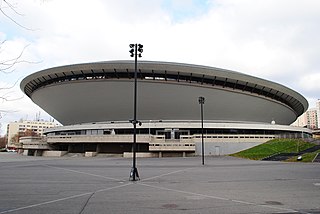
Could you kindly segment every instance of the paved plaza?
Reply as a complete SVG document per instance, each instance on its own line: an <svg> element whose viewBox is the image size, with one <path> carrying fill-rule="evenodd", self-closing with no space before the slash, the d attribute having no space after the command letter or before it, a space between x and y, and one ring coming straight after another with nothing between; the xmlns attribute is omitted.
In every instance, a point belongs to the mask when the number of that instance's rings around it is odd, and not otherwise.
<svg viewBox="0 0 320 214"><path fill-rule="evenodd" d="M130 182L129 177L132 159L124 158L98 157L90 158L78 157L54 158L21 156L16 154L0 153L0 214L8 213L27 214L46 213L44 214L71 213L150 213L154 214L163 213L247 213L320 213L320 164L269 162L244 160L231 157L207 157L204 167L201 164L201 157L175 158L138 158L137 165L141 180L136 182Z"/></svg>

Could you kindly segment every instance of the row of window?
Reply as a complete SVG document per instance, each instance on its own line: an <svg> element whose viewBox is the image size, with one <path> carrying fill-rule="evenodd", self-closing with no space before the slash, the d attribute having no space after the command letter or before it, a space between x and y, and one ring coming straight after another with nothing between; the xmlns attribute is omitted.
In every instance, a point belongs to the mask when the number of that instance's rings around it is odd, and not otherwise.
<svg viewBox="0 0 320 214"><path fill-rule="evenodd" d="M31 128L19 128L19 131L23 131L30 130L35 131L39 131L43 132L44 129L43 128L39 128L35 127L36 128L33 127Z"/></svg>
<svg viewBox="0 0 320 214"><path fill-rule="evenodd" d="M149 146L169 146L167 147L172 146L177 147L180 146L193 147L196 145L194 144L149 144Z"/></svg>
<svg viewBox="0 0 320 214"><path fill-rule="evenodd" d="M47 134L48 136L61 135L104 135L115 134L114 131L115 130L110 130L94 129L90 129L88 130L82 130L64 131L52 132Z"/></svg>
<svg viewBox="0 0 320 214"><path fill-rule="evenodd" d="M49 128L49 126L36 126L32 125L34 126L28 125L19 125L19 128L26 128L24 127L31 128L29 127L34 128Z"/></svg>
<svg viewBox="0 0 320 214"><path fill-rule="evenodd" d="M24 131L30 130L34 132L41 133L43 133L43 129L33 129L19 128L19 132L21 133L22 132L26 132Z"/></svg>
<svg viewBox="0 0 320 214"><path fill-rule="evenodd" d="M259 138L263 139L267 138L272 139L275 137L269 136L250 136L244 135L246 136L241 135L237 136L210 136L210 135L208 136L204 135L204 138ZM194 138L200 138L203 136L197 136Z"/></svg>
<svg viewBox="0 0 320 214"><path fill-rule="evenodd" d="M204 135L215 135L219 134L230 135L229 138L232 138L232 134L234 136L238 135L242 137L245 137L240 135L254 135L262 137L268 135L284 135L301 136L302 134L301 132L290 131L272 130L258 130L250 129L252 130L244 129L204 129ZM202 130L198 128L182 129L174 129L170 130L158 129L148 129L150 128L142 129L137 128L137 134L154 135L161 135L165 136L165 139L180 139L180 136L193 135L200 135L202 132ZM48 136L63 135L108 135L113 134L120 135L129 134L133 134L133 129L90 129L86 130L80 130L60 131L47 133ZM223 136L209 136L207 137L219 138ZM308 135L308 133L302 133L304 135ZM252 138L256 136L251 136L248 138Z"/></svg>

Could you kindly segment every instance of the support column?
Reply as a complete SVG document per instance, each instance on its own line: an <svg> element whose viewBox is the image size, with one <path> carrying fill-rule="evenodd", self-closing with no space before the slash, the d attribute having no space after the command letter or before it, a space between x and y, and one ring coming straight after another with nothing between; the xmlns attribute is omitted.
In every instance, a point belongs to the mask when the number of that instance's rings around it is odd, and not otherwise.
<svg viewBox="0 0 320 214"><path fill-rule="evenodd" d="M159 158L162 158L162 152L159 152Z"/></svg>
<svg viewBox="0 0 320 214"><path fill-rule="evenodd" d="M101 145L99 144L97 144L96 149L97 154L100 153L101 149Z"/></svg>

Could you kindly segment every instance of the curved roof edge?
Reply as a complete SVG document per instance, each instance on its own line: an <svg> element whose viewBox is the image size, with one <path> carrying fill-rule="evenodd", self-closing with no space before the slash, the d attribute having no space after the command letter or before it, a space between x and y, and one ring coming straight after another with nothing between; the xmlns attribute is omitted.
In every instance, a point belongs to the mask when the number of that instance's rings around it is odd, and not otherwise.
<svg viewBox="0 0 320 214"><path fill-rule="evenodd" d="M166 62L154 61L138 61L138 66L139 70L151 70L174 71L178 71L186 73L191 73L199 75L214 76L229 79L233 79L245 82L249 82L261 86L270 88L292 97L299 101L303 107L303 109L301 112L297 112L298 116L307 110L309 105L307 100L303 96L297 92L283 85L274 82L249 75L242 73L230 70L207 66L190 64L184 63ZM26 85L32 81L37 79L42 78L47 75L58 73L62 73L67 71L80 70L92 70L104 68L105 69L114 69L115 67L118 69L134 69L134 61L130 60L115 60L113 61L105 61L84 63L67 65L50 68L39 71L29 75L22 80L20 86L21 89L24 93Z"/></svg>

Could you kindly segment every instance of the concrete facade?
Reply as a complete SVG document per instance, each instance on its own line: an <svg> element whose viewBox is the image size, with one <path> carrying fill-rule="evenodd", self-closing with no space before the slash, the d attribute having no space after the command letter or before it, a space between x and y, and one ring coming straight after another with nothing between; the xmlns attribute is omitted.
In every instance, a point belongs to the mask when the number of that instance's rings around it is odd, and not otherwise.
<svg viewBox="0 0 320 214"><path fill-rule="evenodd" d="M47 142L52 149L61 150L71 153L82 153L86 156L94 156L98 154L120 154L123 156L130 156L133 140L132 129L132 125L128 122L113 122L111 123L98 123L56 127L46 130ZM205 131L204 135L205 151L205 155L210 156L231 154L242 150L247 149L275 138L307 138L311 136L311 131L305 128L293 127L273 124L260 124L226 123L207 121L204 126ZM202 138L199 127L200 121L151 121L142 121L142 125L138 127L137 142L137 146L138 152L160 157L167 156L188 156L201 155L202 148L201 143Z"/></svg>

